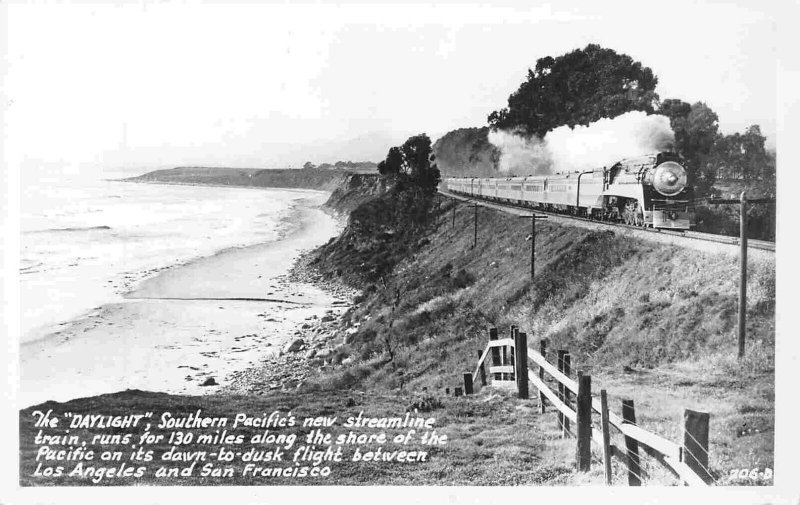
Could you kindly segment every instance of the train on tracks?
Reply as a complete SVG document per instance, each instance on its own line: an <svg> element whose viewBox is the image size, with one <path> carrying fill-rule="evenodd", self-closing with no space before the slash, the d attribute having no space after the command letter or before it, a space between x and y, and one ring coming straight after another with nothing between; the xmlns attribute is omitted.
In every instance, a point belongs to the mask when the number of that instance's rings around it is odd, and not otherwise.
<svg viewBox="0 0 800 505"><path fill-rule="evenodd" d="M663 152L619 161L611 166L584 171L566 172L547 175L499 178L448 178L444 180L447 190L454 193L482 199L508 203L541 210L600 220L660 229L689 230L695 225L695 218L693 201L694 197L682 160L674 153Z"/></svg>

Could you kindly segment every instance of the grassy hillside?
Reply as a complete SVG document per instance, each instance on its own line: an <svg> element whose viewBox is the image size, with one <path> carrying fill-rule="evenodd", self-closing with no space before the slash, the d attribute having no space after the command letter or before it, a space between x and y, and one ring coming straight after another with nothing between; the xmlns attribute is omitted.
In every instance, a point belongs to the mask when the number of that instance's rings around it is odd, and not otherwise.
<svg viewBox="0 0 800 505"><path fill-rule="evenodd" d="M399 345L412 344L435 337L464 341L484 339L484 327L516 324L538 338L547 338L553 346L569 348L587 366L652 368L693 358L698 354L734 352L739 260L733 256L708 253L618 236L608 231L595 231L546 222L538 223L536 244L537 272L535 283L529 279L530 242L525 241L530 226L527 220L483 208L479 210L478 247L472 249L473 210L449 200L437 211L434 202L419 226L428 227L423 233L402 222L400 205L381 198L356 209L344 234L318 251L317 267L328 275L366 290L361 305L347 317L360 325L349 341L370 346L372 336L383 332L390 318L384 312L394 305L393 328ZM774 338L774 262L753 260L750 268L748 310L750 344L755 354L770 351ZM456 218L454 227L451 220L454 205ZM416 364L405 375L413 375Z"/></svg>
<svg viewBox="0 0 800 505"><path fill-rule="evenodd" d="M712 413L712 467L721 477L733 463L771 466L774 417L774 261L751 261L749 278L747 359L736 360L736 336L738 261L735 256L707 253L618 236L610 231L596 231L544 222L537 226L535 283L529 279L530 242L525 241L530 224L514 216L480 208L477 248L472 248L473 209L449 200L437 211L433 206L424 233L412 234L400 221L388 219L389 211L353 213L349 227L339 239L319 250L317 264L324 273L365 290L357 307L345 316L345 324L359 327L344 339L330 363L353 363L319 379L307 387L323 390L351 387L385 390L428 388L440 392L461 384L461 375L474 367L476 351L486 345L488 327L500 327L502 334L514 323L537 345L539 339L548 339L550 350L567 349L572 354L573 369L593 374L597 390L604 386L619 413L619 400L630 397L640 406L640 424L677 441L684 407ZM386 252L398 249L397 240L405 249L401 260ZM376 275L375 265L386 265L391 274ZM385 200L369 207L392 206Z"/></svg>

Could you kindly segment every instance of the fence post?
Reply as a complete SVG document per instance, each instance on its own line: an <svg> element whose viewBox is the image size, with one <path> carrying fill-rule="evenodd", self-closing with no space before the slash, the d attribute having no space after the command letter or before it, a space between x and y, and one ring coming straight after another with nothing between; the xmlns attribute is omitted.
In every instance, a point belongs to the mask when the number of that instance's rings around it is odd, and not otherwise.
<svg viewBox="0 0 800 505"><path fill-rule="evenodd" d="M612 468L610 443L609 420L609 416L607 400L607 393L605 389L601 389L600 397L601 401L601 426L603 442L603 453L605 472L606 482L607 486L612 484Z"/></svg>
<svg viewBox="0 0 800 505"><path fill-rule="evenodd" d="M577 427L577 446L576 450L577 468L580 471L589 471L591 464L591 417L592 413L591 396L591 376L583 374L579 372L578 385L578 393L576 401Z"/></svg>
<svg viewBox="0 0 800 505"><path fill-rule="evenodd" d="M565 415L558 410L557 415L558 428L561 432L562 438L566 438L566 433L564 427ZM557 369L562 372L564 368L564 357L567 353L567 351L562 349L557 351ZM563 384L558 380L558 399L564 402L565 398L565 388Z"/></svg>
<svg viewBox="0 0 800 505"><path fill-rule="evenodd" d="M684 437L682 453L684 462L699 476L707 483L710 483L713 479L708 470L708 456L709 414L686 409L684 410Z"/></svg>
<svg viewBox="0 0 800 505"><path fill-rule="evenodd" d="M469 395L473 394L473 381L472 374L468 372L463 374L464 386L464 394Z"/></svg>
<svg viewBox="0 0 800 505"><path fill-rule="evenodd" d="M481 382L481 386L486 386L487 382L486 381L485 365L485 361L480 363L479 372ZM477 353L479 361L483 354L483 351L479 349Z"/></svg>
<svg viewBox="0 0 800 505"><path fill-rule="evenodd" d="M462 396L462 388L460 387L455 387L454 391L454 395L455 397L459 397Z"/></svg>
<svg viewBox="0 0 800 505"><path fill-rule="evenodd" d="M503 346L503 365L511 365L513 368L515 365L515 356L516 350L514 353L510 352L509 346ZM510 330L510 337L512 341L516 342L516 336L518 333L518 327L515 325L511 325ZM513 373L510 374L506 373L502 375L504 380L516 380L515 374Z"/></svg>
<svg viewBox="0 0 800 505"><path fill-rule="evenodd" d="M515 339L515 354L516 378L518 393L518 397L521 399L528 399L529 397L528 379L527 372L527 334L523 332L516 332Z"/></svg>
<svg viewBox="0 0 800 505"><path fill-rule="evenodd" d="M498 366L501 364L500 359L501 361L500 351L498 347L491 347L492 362L492 366ZM498 340L498 333L497 328L489 328L489 335L490 341ZM500 380L501 378L500 373L493 373L493 380Z"/></svg>
<svg viewBox="0 0 800 505"><path fill-rule="evenodd" d="M640 475L641 473L641 468L638 450L638 443L635 439L625 436L626 458L628 470L628 482L629 486L641 486L641 481ZM622 410L623 424L632 424L636 426L634 402L633 400L622 400Z"/></svg>
<svg viewBox="0 0 800 505"><path fill-rule="evenodd" d="M541 414L545 413L545 397L544 393L540 392L539 397L539 411ZM540 353L544 359L546 358L546 354L547 340L543 338L540 342ZM544 379L544 370L540 365L539 370L539 378L543 383Z"/></svg>
<svg viewBox="0 0 800 505"><path fill-rule="evenodd" d="M563 362L563 373L569 377L571 372L571 356L568 352L564 355ZM570 434L570 421L568 418L564 417L562 438L567 438ZM572 408L571 392L566 387L564 390L564 402L568 407Z"/></svg>

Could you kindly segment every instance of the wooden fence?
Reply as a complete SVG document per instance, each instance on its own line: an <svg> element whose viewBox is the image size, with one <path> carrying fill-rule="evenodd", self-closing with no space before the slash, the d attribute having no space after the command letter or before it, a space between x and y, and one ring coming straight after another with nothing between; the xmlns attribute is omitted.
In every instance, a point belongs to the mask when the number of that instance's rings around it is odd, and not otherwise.
<svg viewBox="0 0 800 505"><path fill-rule="evenodd" d="M689 485L707 485L715 481L708 469L708 448L709 414L686 409L684 413L683 441L680 445L637 426L633 400L622 400L621 417L608 409L606 389L601 389L599 396L592 396L591 376L578 371L576 381L570 377L573 364L567 350L558 350L556 365L547 360L547 340L540 340L538 351L528 347L527 335L512 325L510 337L500 339L496 328L489 329L489 341L484 350L478 350L478 361L474 372L463 373L463 394L473 394L476 384L486 386L490 379L494 386L514 387L520 399L529 399L529 382L537 391L539 413L545 413L548 405L555 408L562 437L576 437L576 459L578 471L589 471L591 464L591 444L595 443L601 450L604 462L606 483L611 485L612 473L612 459L616 458L626 466L629 486L641 485L644 472L641 463L639 449L653 458L683 483ZM624 448L611 443L611 427L623 435ZM554 391L546 382L547 375L558 384ZM599 413L599 424L592 422L592 413ZM462 394L462 387L454 389L456 395ZM534 368L529 367L530 361L535 364Z"/></svg>

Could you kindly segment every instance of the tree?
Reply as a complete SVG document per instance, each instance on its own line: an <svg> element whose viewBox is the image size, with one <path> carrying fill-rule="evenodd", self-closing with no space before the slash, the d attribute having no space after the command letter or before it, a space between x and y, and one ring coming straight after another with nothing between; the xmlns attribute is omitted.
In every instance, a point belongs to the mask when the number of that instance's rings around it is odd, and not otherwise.
<svg viewBox="0 0 800 505"><path fill-rule="evenodd" d="M712 150L720 137L718 130L718 115L703 102L697 102L691 105L678 99L667 99L662 104L658 112L670 118L670 123L675 135L675 151L685 159L689 180L699 195L704 195L710 192L716 177L716 168L710 163Z"/></svg>
<svg viewBox="0 0 800 505"><path fill-rule="evenodd" d="M489 126L480 128L464 128L451 131L445 134L434 143L432 148L437 158L437 164L442 173L454 176L471 176L493 177L497 172L497 167L502 151L488 141Z"/></svg>
<svg viewBox="0 0 800 505"><path fill-rule="evenodd" d="M400 148L403 155L405 171L411 182L427 190L435 190L441 179L438 168L434 162L435 158L432 154L432 147L430 138L425 134L421 134L409 138Z"/></svg>
<svg viewBox="0 0 800 505"><path fill-rule="evenodd" d="M684 119L688 116L691 111L691 105L688 103L678 99L667 99L663 101L658 109L658 114L663 115L669 118L674 130L675 123Z"/></svg>
<svg viewBox="0 0 800 505"><path fill-rule="evenodd" d="M488 118L489 125L498 129L514 129L542 137L550 130L563 125L587 125L604 117L615 117L626 112L637 110L652 113L658 100L655 90L657 79L650 68L644 66L627 55L618 53L595 44L582 48L555 58L549 56L538 59L534 70L529 69L527 79L508 99L508 107L491 113Z"/></svg>
<svg viewBox="0 0 800 505"><path fill-rule="evenodd" d="M385 160L378 163L378 170L381 175L387 176L391 176L399 174L403 168L404 160L403 155L399 147L391 147L388 152Z"/></svg>
<svg viewBox="0 0 800 505"><path fill-rule="evenodd" d="M312 163L313 162L308 161L303 165L303 169L313 169L317 167Z"/></svg>
<svg viewBox="0 0 800 505"><path fill-rule="evenodd" d="M736 133L720 137L715 143L710 162L713 167L722 177L747 181L773 180L774 176L774 164L771 157L765 148L766 138L762 135L759 125L750 125L743 134Z"/></svg>
<svg viewBox="0 0 800 505"><path fill-rule="evenodd" d="M378 163L378 170L381 175L400 179L401 183L406 181L427 191L434 191L441 180L440 172L434 162L435 158L432 154L431 140L425 133L408 138L402 146L389 148L386 159Z"/></svg>

